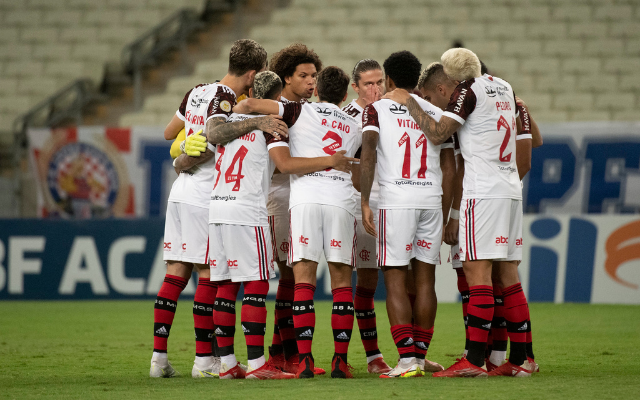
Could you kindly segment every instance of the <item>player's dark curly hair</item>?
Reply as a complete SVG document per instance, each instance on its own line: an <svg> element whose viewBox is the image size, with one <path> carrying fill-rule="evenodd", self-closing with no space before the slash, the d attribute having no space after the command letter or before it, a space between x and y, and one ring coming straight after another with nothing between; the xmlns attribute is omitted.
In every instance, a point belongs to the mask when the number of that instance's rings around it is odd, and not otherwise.
<svg viewBox="0 0 640 400"><path fill-rule="evenodd" d="M363 59L358 62L355 66L352 73L352 78L355 84L358 85L360 78L362 73L374 70L381 70L382 68L379 63L375 60L371 59Z"/></svg>
<svg viewBox="0 0 640 400"><path fill-rule="evenodd" d="M324 68L318 75L317 84L318 97L320 101L325 101L337 105L342 102L347 92L350 80L349 76L339 67L332 66Z"/></svg>
<svg viewBox="0 0 640 400"><path fill-rule="evenodd" d="M409 51L400 51L392 54L385 60L383 64L386 76L390 77L398 88L405 89L411 91L416 87L421 73L421 64L418 58Z"/></svg>
<svg viewBox="0 0 640 400"><path fill-rule="evenodd" d="M298 65L303 64L311 63L315 65L317 72L322 71L322 63L318 55L311 49L301 43L294 43L284 48L273 55L269 64L269 69L277 74L280 78L284 86L286 86L285 78L293 76Z"/></svg>

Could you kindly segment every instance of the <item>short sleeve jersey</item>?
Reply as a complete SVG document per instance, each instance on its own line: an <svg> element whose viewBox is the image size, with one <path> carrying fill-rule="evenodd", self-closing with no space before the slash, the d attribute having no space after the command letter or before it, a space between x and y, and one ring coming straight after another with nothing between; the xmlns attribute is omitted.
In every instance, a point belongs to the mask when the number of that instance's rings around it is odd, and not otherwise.
<svg viewBox="0 0 640 400"><path fill-rule="evenodd" d="M342 109L346 113L352 117L362 126L362 114L365 110L357 103L356 98ZM378 183L377 174L377 170L371 188L369 204L373 211L377 210L378 206L379 192L380 188ZM359 219L361 215L361 196L359 191L355 191L356 201L356 215ZM356 153L355 157L360 159L360 149Z"/></svg>
<svg viewBox="0 0 640 400"><path fill-rule="evenodd" d="M274 174L272 178L270 190L267 205L268 212L270 216L277 215L284 215L288 216L289 212L290 184L290 178L288 174ZM285 104L293 102L281 96L280 101ZM305 98L301 102L302 103L306 102Z"/></svg>
<svg viewBox="0 0 640 400"><path fill-rule="evenodd" d="M384 209L441 209L442 181L442 174L440 166L440 150L454 145L451 140L442 145L436 145L428 140L405 106L387 99L384 99L367 106L363 115L363 131L372 130L379 133L377 152L377 158L380 193L379 208ZM437 121L441 118L442 111L424 99L412 94L422 109Z"/></svg>
<svg viewBox="0 0 640 400"><path fill-rule="evenodd" d="M187 137L201 130L205 131L206 121L214 117L228 118L235 103L236 96L232 89L219 83L199 85L187 92L176 114L181 119L185 122L185 130ZM209 207L209 200L214 181L215 169L215 158L180 173L174 182L169 196L168 201L184 203L201 207ZM210 144L210 150L216 150Z"/></svg>
<svg viewBox="0 0 640 400"><path fill-rule="evenodd" d="M444 115L459 122L463 126L457 131L463 157L465 161L465 173L463 181L463 198L501 198L522 199L522 191L516 163L516 140L531 138L529 117L525 110L520 113L515 101L515 95L509 83L499 78L486 75L461 82L455 89ZM523 129L518 135L517 131L516 118L521 118Z"/></svg>
<svg viewBox="0 0 640 400"><path fill-rule="evenodd" d="M216 167L218 171L212 192L209 213L209 222L239 225L260 226L268 226L267 199L271 180L275 167L269 156L269 150L277 146L288 146L288 138L277 139L259 130L254 130L228 143L224 146L219 145L216 154ZM227 122L242 121L251 118L259 117L259 115L232 114Z"/></svg>
<svg viewBox="0 0 640 400"><path fill-rule="evenodd" d="M289 131L291 157L313 157L330 156L341 150L345 150L348 157L353 157L361 145L362 133L358 122L341 110L338 106L328 103L290 103L281 105L281 114L285 123L290 126ZM350 174L332 169L301 175L290 175L291 185L290 208L300 204L309 203L331 205L343 208L355 216L355 196Z"/></svg>

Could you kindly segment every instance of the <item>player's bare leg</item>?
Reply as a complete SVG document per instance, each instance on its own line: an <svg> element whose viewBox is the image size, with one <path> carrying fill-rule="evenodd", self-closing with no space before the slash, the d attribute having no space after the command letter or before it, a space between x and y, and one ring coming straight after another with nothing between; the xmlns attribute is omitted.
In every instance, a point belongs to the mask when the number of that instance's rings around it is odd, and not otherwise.
<svg viewBox="0 0 640 400"><path fill-rule="evenodd" d="M504 316L507 323L507 328L510 344L510 350L508 362L491 372L489 376L500 376L502 375L527 377L536 369L527 358L526 345L526 336L529 325L529 319L528 304L520 283L518 272L518 261L502 261L496 263L497 265L499 282L503 289L504 305Z"/></svg>
<svg viewBox="0 0 640 400"><path fill-rule="evenodd" d="M217 292L218 284L210 280L210 267L206 264L194 264L196 270L199 278L194 299L193 313L196 344L196 355L192 372L192 377L196 378L207 377L217 377L219 373L220 363L220 358L215 355L217 346L214 336L213 307Z"/></svg>
<svg viewBox="0 0 640 400"><path fill-rule="evenodd" d="M414 283L416 290L415 292L416 298L413 310L414 323L413 324L413 331L415 346L416 357L419 364L426 372L436 372L445 369L439 364L426 359L427 352L433 335L434 325L437 309L437 298L435 290L435 265L412 259L412 266L411 275L414 279L408 279Z"/></svg>
<svg viewBox="0 0 640 400"><path fill-rule="evenodd" d="M168 360L167 353L167 343L175 313L179 296L186 286L193 270L193 264L174 261L167 261L167 272L165 276L164 281L157 296L154 307L154 349L151 361L150 377L172 377L178 374L173 368Z"/></svg>
<svg viewBox="0 0 640 400"><path fill-rule="evenodd" d="M369 373L379 374L387 372L391 369L384 360L378 345L377 324L374 303L374 297L378 282L379 269L375 268L357 268L357 276L356 291L354 301L354 306L362 342L364 347L367 359L367 368Z"/></svg>
<svg viewBox="0 0 640 400"><path fill-rule="evenodd" d="M297 344L299 352L299 366L296 376L299 378L314 378L314 362L312 354L312 343L315 326L315 313L313 297L315 292L317 279L316 281L317 262L307 260L303 260L293 264L293 271L295 279L295 289L293 309L293 317Z"/></svg>
<svg viewBox="0 0 640 400"><path fill-rule="evenodd" d="M334 340L334 347L335 351L332 361L332 365L331 378L353 378L347 359L348 349L353 329L354 317L354 309L352 287L352 276L353 268L351 265L328 262L331 281L331 285L333 298L333 302L331 322Z"/></svg>

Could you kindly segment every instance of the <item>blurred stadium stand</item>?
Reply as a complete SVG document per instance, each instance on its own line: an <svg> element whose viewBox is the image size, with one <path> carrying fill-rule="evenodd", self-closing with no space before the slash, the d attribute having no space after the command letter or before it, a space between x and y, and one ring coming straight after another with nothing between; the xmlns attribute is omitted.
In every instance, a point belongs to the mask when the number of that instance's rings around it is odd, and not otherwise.
<svg viewBox="0 0 640 400"><path fill-rule="evenodd" d="M270 54L295 41L302 41L317 51L325 65L337 65L349 72L359 59L367 57L383 61L391 52L403 49L415 52L425 66L435 60L456 40L476 52L489 67L492 73L509 81L517 93L529 104L536 119L541 122L635 120L640 119L640 2L633 0L532 0L525 2L518 0L356 0L343 1L292 0L289 6L273 11L269 23L252 28L249 36L264 45ZM200 62L191 76L174 78L168 81L166 92L146 98L142 111L125 115L120 120L120 125L145 124L166 124L186 91L195 84L219 79L226 71L228 43L218 58Z"/></svg>
<svg viewBox="0 0 640 400"><path fill-rule="evenodd" d="M56 92L67 87L70 96L57 101L82 117L83 125L162 126L171 118L186 91L196 84L220 79L226 72L229 47L235 39L248 36L263 44L270 54L295 41L302 41L317 51L325 65L337 65L349 72L358 60L366 57L383 61L391 52L403 49L414 51L425 66L435 60L456 41L476 52L494 74L511 82L517 94L527 101L537 122L592 121L640 121L640 3L636 0L391 0L19 0L0 0L0 205L4 216L29 216L34 195L33 184L15 180L15 170L27 170L24 154L17 156L16 148L24 148L24 137L11 132L14 120ZM239 7L216 24L207 24L196 39L168 58L147 57L138 69L132 63L133 58L147 50L145 36L156 42L168 17L188 8L205 22L211 3L240 3ZM52 103L40 109L45 116L30 126L64 124L63 119L50 118L59 105ZM18 187L21 191L21 212L8 205ZM82 114L79 109L94 99L97 93L100 103ZM137 75L143 83L138 91L133 90L135 70L145 72ZM127 53L137 41L142 52ZM140 95L141 109L135 106L136 92Z"/></svg>

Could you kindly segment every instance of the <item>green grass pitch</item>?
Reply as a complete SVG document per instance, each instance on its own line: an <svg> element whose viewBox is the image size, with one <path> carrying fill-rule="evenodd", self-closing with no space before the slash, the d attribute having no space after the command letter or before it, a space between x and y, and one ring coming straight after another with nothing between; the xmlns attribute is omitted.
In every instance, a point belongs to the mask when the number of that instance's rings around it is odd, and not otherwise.
<svg viewBox="0 0 640 400"><path fill-rule="evenodd" d="M356 369L355 380L332 380L327 375L304 381L224 381L216 379L194 380L190 376L194 353L193 325L190 300L181 300L169 341L169 355L173 365L183 375L173 379L150 379L148 375L152 347L153 301L17 302L0 302L0 398L54 398L77 399L109 398L154 399L320 399L463 399L474 398L497 399L568 399L637 398L640 388L640 306L533 304L531 308L536 359L541 364L541 372L528 379L501 378L483 379L446 379L424 378L384 380L367 374L364 351L355 327L348 360ZM440 304L429 358L448 367L463 348L463 332L460 304ZM333 348L330 325L330 302L316 302L317 325L313 349L317 365L329 369ZM389 364L395 364L397 354L390 336L384 303L376 302L381 350ZM236 335L236 351L239 359L246 361L246 349L243 337L239 329ZM274 302L269 302L267 345L271 339Z"/></svg>

